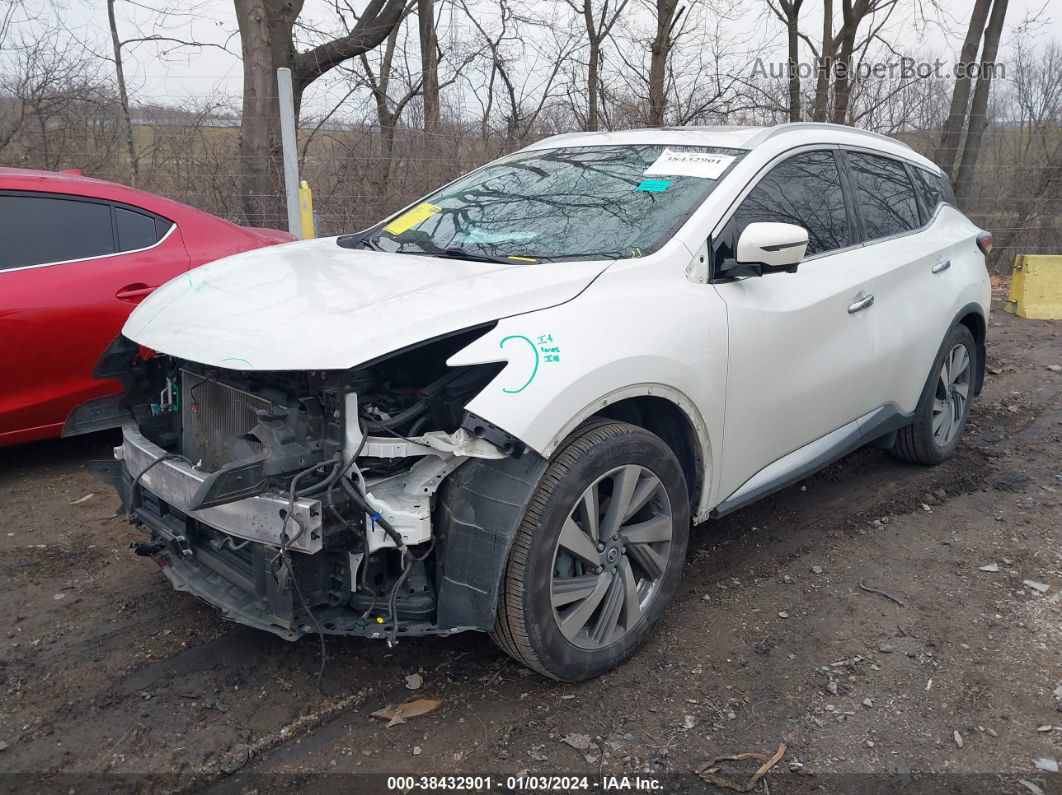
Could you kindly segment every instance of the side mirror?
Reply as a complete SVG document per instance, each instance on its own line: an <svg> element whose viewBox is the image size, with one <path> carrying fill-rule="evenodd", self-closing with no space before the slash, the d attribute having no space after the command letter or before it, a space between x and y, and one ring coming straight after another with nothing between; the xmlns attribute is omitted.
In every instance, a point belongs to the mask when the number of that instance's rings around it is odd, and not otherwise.
<svg viewBox="0 0 1062 795"><path fill-rule="evenodd" d="M741 234L737 244L736 263L740 266L762 266L764 271L785 270L793 273L805 255L808 240L808 230L794 224L767 222L755 222L748 225Z"/></svg>

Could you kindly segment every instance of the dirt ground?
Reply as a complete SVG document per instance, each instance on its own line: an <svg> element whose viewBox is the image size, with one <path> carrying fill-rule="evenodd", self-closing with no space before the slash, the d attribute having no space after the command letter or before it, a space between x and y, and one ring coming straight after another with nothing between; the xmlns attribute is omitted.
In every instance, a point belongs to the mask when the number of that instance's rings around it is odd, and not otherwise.
<svg viewBox="0 0 1062 795"><path fill-rule="evenodd" d="M862 450L806 481L738 513L695 530L680 594L653 638L628 665L596 681L566 686L531 674L499 653L482 634L405 640L395 648L362 639L328 639L322 695L318 690L319 641L312 636L293 644L221 620L211 608L171 589L154 564L128 552L137 530L112 516L118 500L85 469L87 461L109 457L113 434L0 450L0 749L0 788L11 790L178 789L235 792L309 788L326 780L355 792L387 791L386 774L493 774L495 790L509 773L586 775L595 789L604 775L642 775L667 791L714 791L693 773L716 755L786 750L756 791L840 791L1062 792L1060 775L1036 768L1036 759L1062 760L1062 372L1062 324L1018 319L996 311L989 326L990 373L958 455L934 470L903 464L879 450ZM436 711L390 728L369 713L415 696L443 700ZM728 763L724 774L744 781L761 763ZM424 679L416 693L405 686L414 672ZM360 774L347 778L302 778L319 773Z"/></svg>

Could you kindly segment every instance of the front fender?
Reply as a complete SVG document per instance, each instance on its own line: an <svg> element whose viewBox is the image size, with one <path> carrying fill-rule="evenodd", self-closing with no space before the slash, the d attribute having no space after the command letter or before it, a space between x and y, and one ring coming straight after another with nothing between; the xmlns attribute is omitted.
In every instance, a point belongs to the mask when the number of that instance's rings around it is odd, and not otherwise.
<svg viewBox="0 0 1062 795"><path fill-rule="evenodd" d="M682 410L696 434L700 457L706 469L697 514L705 513L715 491L717 444L721 439L726 372L726 338L725 308L712 287L683 281L678 284L617 291L595 288L569 304L504 319L496 328L450 358L450 366L502 362L508 364L465 408L510 434L547 459L584 419L623 399L647 395L668 399Z"/></svg>

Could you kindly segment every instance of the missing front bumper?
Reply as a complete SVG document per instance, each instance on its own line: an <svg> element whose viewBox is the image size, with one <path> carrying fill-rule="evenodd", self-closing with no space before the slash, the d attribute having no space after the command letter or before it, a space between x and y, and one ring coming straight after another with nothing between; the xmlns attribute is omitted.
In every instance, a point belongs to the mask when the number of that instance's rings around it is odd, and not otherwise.
<svg viewBox="0 0 1062 795"><path fill-rule="evenodd" d="M167 454L165 450L153 443L132 426L123 426L123 444L115 449L115 457L122 461L133 482L140 476L139 484L179 511L193 514L195 519L215 529L239 538L276 546L281 546L289 504L288 498L272 495L261 495L191 512L190 504L209 475L176 458L154 463ZM323 547L322 508L320 500L300 498L295 500L291 521L287 522L288 531L294 523L303 529L296 538L288 543L290 549L309 554L319 552Z"/></svg>

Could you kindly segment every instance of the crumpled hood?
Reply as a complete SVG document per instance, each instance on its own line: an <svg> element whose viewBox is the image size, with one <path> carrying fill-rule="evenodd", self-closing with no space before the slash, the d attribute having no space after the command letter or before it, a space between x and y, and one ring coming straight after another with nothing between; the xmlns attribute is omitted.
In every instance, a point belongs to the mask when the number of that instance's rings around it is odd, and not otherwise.
<svg viewBox="0 0 1062 795"><path fill-rule="evenodd" d="M232 256L195 269L168 282L143 301L127 320L122 334L143 346L183 359L235 370L300 370L345 369L415 343L486 322L549 307L571 300L590 284L612 261L498 264L340 248L333 238L274 246Z"/></svg>

